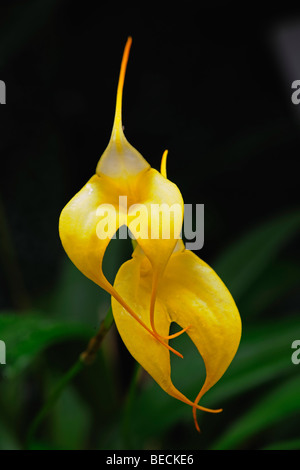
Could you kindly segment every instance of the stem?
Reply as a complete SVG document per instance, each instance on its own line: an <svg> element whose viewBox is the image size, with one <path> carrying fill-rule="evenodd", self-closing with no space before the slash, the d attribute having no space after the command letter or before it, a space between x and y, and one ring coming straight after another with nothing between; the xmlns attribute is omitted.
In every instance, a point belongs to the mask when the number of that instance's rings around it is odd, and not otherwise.
<svg viewBox="0 0 300 470"><path fill-rule="evenodd" d="M98 332L95 336L91 338L85 351L80 355L80 359L85 365L89 365L93 363L97 355L99 349L104 338L112 325L114 321L112 312L112 308L110 307L102 323Z"/></svg>
<svg viewBox="0 0 300 470"><path fill-rule="evenodd" d="M80 356L76 363L66 372L50 395L47 401L40 410L30 426L26 441L26 448L28 449L39 426L61 395L66 386L74 379L85 366L92 364L96 357L103 340L113 323L112 307L110 307L105 317L100 326L98 333L90 340L86 349Z"/></svg>

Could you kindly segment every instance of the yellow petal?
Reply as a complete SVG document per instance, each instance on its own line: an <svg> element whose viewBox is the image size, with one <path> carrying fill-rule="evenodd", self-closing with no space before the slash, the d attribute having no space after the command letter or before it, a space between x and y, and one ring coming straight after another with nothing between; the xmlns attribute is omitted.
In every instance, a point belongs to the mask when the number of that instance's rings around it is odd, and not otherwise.
<svg viewBox="0 0 300 470"><path fill-rule="evenodd" d="M98 163L97 172L82 189L67 205L63 210L60 218L59 229L62 242L66 252L75 265L89 278L98 284L125 305L121 298L104 276L102 270L102 262L106 248L110 240L120 226L124 224L129 226L130 230L152 264L153 270L152 295L149 304L151 327L157 337L157 334L154 324L154 310L157 288L165 267L179 237L183 219L183 202L181 194L177 186L165 178L157 171L151 168L144 158L128 143L123 133L121 116L122 106L122 95L126 68L131 42L130 37L126 44L122 61L117 94L115 117L111 138L108 146ZM100 236L104 225L98 212L105 209L108 211L106 221L108 226L104 237ZM119 207L120 197L127 199ZM132 310L130 315L137 318ZM140 215L137 214L137 208L140 208Z"/></svg>
<svg viewBox="0 0 300 470"><path fill-rule="evenodd" d="M166 303L168 311L172 320L182 326L191 325L188 334L198 349L205 362L207 376L202 390L203 394L219 380L232 360L237 350L241 335L241 319L235 303L228 289L213 269L191 251L185 250L172 255L164 275L164 282L159 293L160 299Z"/></svg>
<svg viewBox="0 0 300 470"><path fill-rule="evenodd" d="M159 269L163 270L176 245L177 241L180 237L183 219L184 206L181 194L177 186L173 183L161 175L158 171L151 169L141 175L136 186L136 202L130 209L128 223L129 228L151 263L154 269ZM135 214L140 211L138 218L140 224L141 230L137 230L135 222L137 218Z"/></svg>
<svg viewBox="0 0 300 470"><path fill-rule="evenodd" d="M108 281L104 275L102 269L102 263L105 251L110 240L116 231L123 223L124 218L127 214L127 209L122 207L118 211L118 188L111 186L109 182L105 178L94 175L89 181L71 200L65 207L60 215L59 226L60 237L64 248L68 256L79 270L86 276L108 292L130 313L132 319L148 331L147 326L139 319L135 313ZM103 212L106 212L106 221L107 230L106 234L100 233L103 227L99 228L102 218ZM154 333L149 330L150 335Z"/></svg>
<svg viewBox="0 0 300 470"><path fill-rule="evenodd" d="M149 165L143 157L126 139L123 131L122 120L122 100L124 83L126 70L132 39L130 36L126 43L121 64L117 93L115 115L111 137L107 147L100 159L97 166L96 173L99 175L104 175L113 178L122 179L124 180L136 175L148 168L149 168Z"/></svg>
<svg viewBox="0 0 300 470"><path fill-rule="evenodd" d="M135 185L130 192L126 193L128 188L119 181L112 183L109 178L101 177L94 175L87 183L71 200L65 207L60 215L59 230L62 243L69 257L80 270L89 278L100 285L102 260L107 246L111 238L122 224L126 223L156 270L163 269L169 258L180 235L183 215L183 202L181 194L176 185L164 178L155 169L150 169L135 179ZM162 206L165 211L166 230L170 238L162 239L159 211ZM101 214L107 212L105 219L107 226L103 239L101 239ZM135 221L138 217L141 230L137 230ZM158 234L159 238L151 239L153 232ZM137 215L135 209L141 212L141 216ZM121 203L125 196L125 206Z"/></svg>
<svg viewBox="0 0 300 470"><path fill-rule="evenodd" d="M158 335L164 336L160 331L155 323L154 316L154 312L157 292L164 270L180 236L183 219L184 206L181 194L177 186L168 180L157 171L152 169L140 175L139 184L139 195L138 199L141 203L139 220L142 231L141 236L136 229L135 220L131 215L134 210L134 205L129 212L129 221L128 226L140 246L152 265L152 289L149 307L150 322L152 330Z"/></svg>
<svg viewBox="0 0 300 470"><path fill-rule="evenodd" d="M105 283L105 279L102 270L102 262L107 245L114 234L119 227L119 214L116 209L118 202L118 194L113 191L109 183L105 179L94 175L86 184L70 201L64 208L60 215L59 224L59 231L61 240L66 253L78 269L87 277L102 287ZM107 237L102 240L99 236L99 230L97 227L101 219L99 212L99 208L103 203L107 212Z"/></svg>
<svg viewBox="0 0 300 470"><path fill-rule="evenodd" d="M190 326L187 333L197 348L204 361L206 372L206 379L201 390L196 398L195 403L219 380L227 369L235 355L241 338L241 319L235 303L230 293L222 281L211 267L190 251L185 250L172 255L165 272L163 284L159 293L160 299L164 301L171 319L182 327Z"/></svg>
<svg viewBox="0 0 300 470"><path fill-rule="evenodd" d="M157 336L157 332L151 327L151 330L140 320L124 299L108 281L102 272L102 262L108 243L120 226L127 223L127 205L120 205L120 196L124 197L125 188L118 182L112 183L109 178L94 175L88 182L71 200L62 211L59 222L59 231L61 240L66 253L78 269L86 276L108 292L128 311L132 318L152 335ZM142 174L140 183L136 185L135 198L145 203L145 207L151 205L151 197L155 197L154 201L158 201L159 197L164 198L165 192L170 194L174 191L181 196L175 185L164 179L156 170L150 170ZM154 240L155 246L151 248L151 240L142 240L142 244L158 273L163 269L162 260L166 264L171 252L172 247L176 240ZM164 348L171 350L176 354L182 356L161 340L159 341L164 344ZM151 318L150 311L150 301L149 299L148 312L148 319ZM157 179L160 183L163 178L163 184L156 184ZM159 256L159 262L156 263L156 256ZM148 224L151 226L151 216ZM132 201L133 193L129 196ZM144 226L144 219L140 222ZM161 245L157 244L161 241Z"/></svg>
<svg viewBox="0 0 300 470"><path fill-rule="evenodd" d="M199 325L210 337L205 339L206 344L210 340L219 349L221 344L216 345L215 334L208 326L212 318L206 318L203 312L198 312L198 308L201 301L199 296L192 299L196 304L190 302L191 298L180 286L180 279L187 274L190 268L189 263L184 262L184 252L177 251L170 259L163 278L163 283L160 287L156 301L155 312L157 329L164 335L168 335L171 321L175 321L185 328L188 322L191 326L188 333L204 356L203 358L209 366L211 358L207 358L206 347L199 344ZM198 409L214 412L218 412L222 410L209 410L188 399L173 384L171 378L170 353L159 342L137 323L119 303L112 299L113 313L118 330L128 350L161 387L165 391L172 396ZM142 253L140 248L136 248L133 258L122 265L116 277L114 286L125 300L138 315L141 320L151 327L149 320L149 301L151 296L152 268L150 263ZM228 362L227 368L232 357L232 345L228 345L231 353L227 354L227 345L219 354L219 364L215 363L213 367L208 367L208 373L214 373L214 381L218 381L217 376L221 376L225 372L223 362ZM210 305L211 310L206 310L210 317L219 316L214 310L222 309L222 299L217 299L215 305ZM192 291L199 288L201 296L202 282L198 286L199 278L196 274ZM215 284L222 283L214 272L212 282ZM174 273L173 270L179 268L178 263L183 271ZM176 298L177 306L172 302ZM202 322L196 317L202 317ZM209 278L205 283L210 284ZM207 378L207 384L211 380ZM225 301L228 296L227 290ZM187 309L192 309L188 313ZM231 358L228 363L229 355Z"/></svg>

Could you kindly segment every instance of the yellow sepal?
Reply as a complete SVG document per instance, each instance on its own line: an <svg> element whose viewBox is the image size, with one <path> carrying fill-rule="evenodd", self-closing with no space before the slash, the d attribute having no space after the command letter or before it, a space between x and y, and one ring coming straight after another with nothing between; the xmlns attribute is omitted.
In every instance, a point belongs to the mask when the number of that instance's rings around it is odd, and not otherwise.
<svg viewBox="0 0 300 470"><path fill-rule="evenodd" d="M197 348L204 361L206 372L206 378L202 388L197 397L192 400L187 398L175 388L171 380L170 361L170 355L168 351L136 323L116 301L112 301L113 313L118 330L127 348L133 356L168 394L188 404L193 406L195 422L197 428L196 409L203 409L198 403L200 399L222 376L230 364L237 350L241 335L241 322L238 310L230 293L224 284L212 268L191 252L184 249L183 244L179 241L177 249L171 257L165 270L163 280L158 290L155 308L156 328L164 335L168 335L171 322L175 322L183 328L189 327L187 333ZM142 320L149 323L149 313L148 306L151 295L152 267L139 248L134 254L133 259L122 265L115 279L115 287L137 313Z"/></svg>

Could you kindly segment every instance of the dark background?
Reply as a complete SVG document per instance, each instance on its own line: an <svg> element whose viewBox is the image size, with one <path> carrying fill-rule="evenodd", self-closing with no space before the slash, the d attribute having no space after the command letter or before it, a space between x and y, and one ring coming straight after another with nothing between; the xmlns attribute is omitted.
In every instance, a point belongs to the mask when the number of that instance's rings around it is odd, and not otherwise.
<svg viewBox="0 0 300 470"><path fill-rule="evenodd" d="M300 22L300 7L257 7L227 2L226 6L202 7L189 2L163 10L150 3L136 7L125 4L46 0L0 2L0 79L6 82L7 104L0 107L0 201L2 238L0 280L0 309L25 309L51 293L57 284L66 257L58 237L58 218L63 207L94 173L98 161L108 142L112 127L119 68L124 46L129 34L133 40L126 76L123 104L123 120L126 138L158 170L163 150L168 149L168 177L178 185L186 203L205 203L205 243L198 255L211 265L226 247L261 223L299 208L299 113L291 101L291 85L300 75L291 76L279 42L280 32ZM286 248L289 258L299 258L299 244L294 241ZM124 360L131 371L131 361L123 350ZM129 380L124 368L124 383Z"/></svg>

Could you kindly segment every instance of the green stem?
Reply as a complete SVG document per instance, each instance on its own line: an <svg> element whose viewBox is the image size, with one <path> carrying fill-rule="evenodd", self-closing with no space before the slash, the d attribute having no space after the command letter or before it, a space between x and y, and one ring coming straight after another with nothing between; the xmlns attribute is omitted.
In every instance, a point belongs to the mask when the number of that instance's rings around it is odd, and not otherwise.
<svg viewBox="0 0 300 470"><path fill-rule="evenodd" d="M104 338L112 325L114 321L112 310L112 308L110 307L102 323L98 332L95 336L91 338L86 350L81 354L80 359L84 364L88 365L92 363L95 359L97 355L99 349Z"/></svg>
<svg viewBox="0 0 300 470"><path fill-rule="evenodd" d="M80 356L76 363L66 372L50 395L47 401L41 409L30 426L27 436L26 443L26 449L30 448L30 445L39 426L61 395L64 389L85 366L92 364L96 357L103 340L113 323L112 309L110 308L100 326L98 333L90 340L86 349Z"/></svg>

